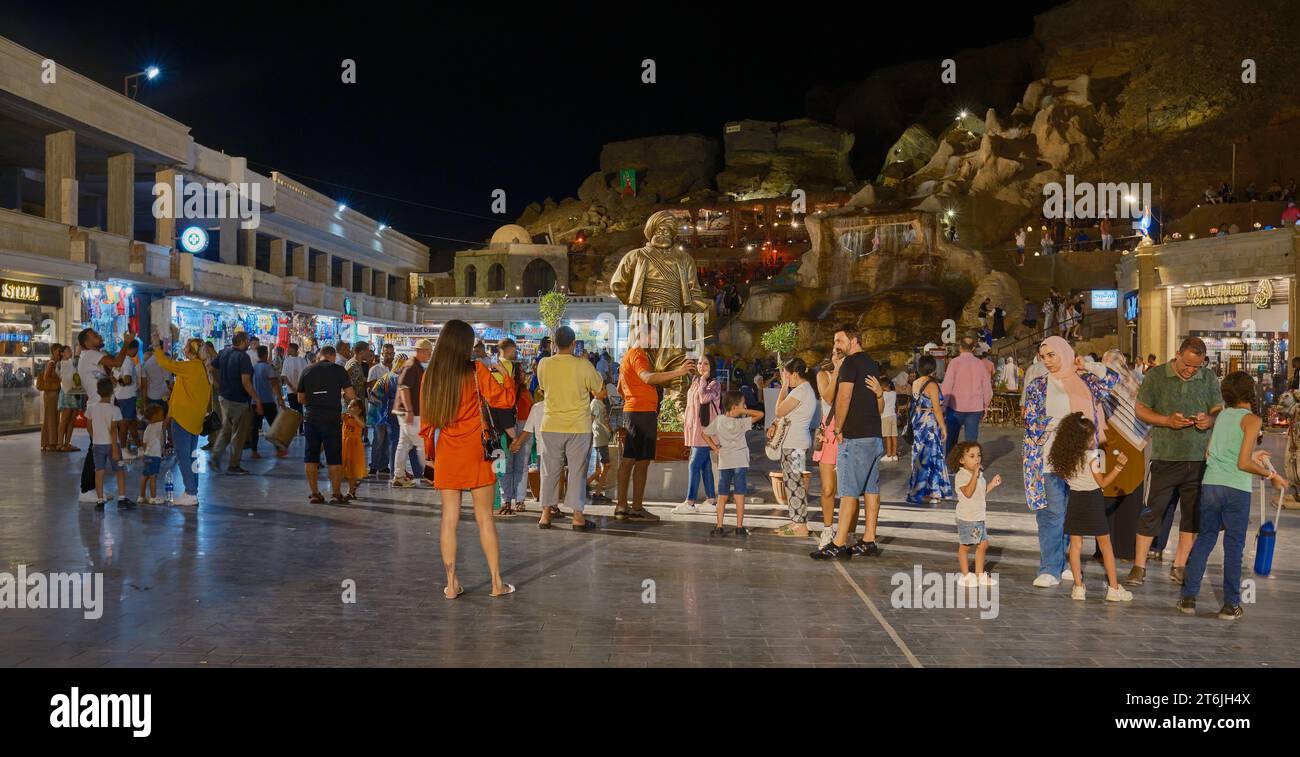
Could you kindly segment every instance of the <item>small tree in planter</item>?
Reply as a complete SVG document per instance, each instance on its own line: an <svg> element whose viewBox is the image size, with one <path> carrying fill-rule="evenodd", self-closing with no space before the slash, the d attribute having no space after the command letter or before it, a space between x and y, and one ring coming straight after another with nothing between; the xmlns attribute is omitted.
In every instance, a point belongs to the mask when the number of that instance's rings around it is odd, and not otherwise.
<svg viewBox="0 0 1300 757"><path fill-rule="evenodd" d="M764 349L776 353L778 365L783 365L782 353L792 353L797 346L798 334L798 326L792 322L785 322L772 327L764 333L761 339L761 343Z"/></svg>
<svg viewBox="0 0 1300 757"><path fill-rule="evenodd" d="M564 291L553 290L541 296L538 307L540 319L543 324L552 335L559 326L567 308L568 296Z"/></svg>

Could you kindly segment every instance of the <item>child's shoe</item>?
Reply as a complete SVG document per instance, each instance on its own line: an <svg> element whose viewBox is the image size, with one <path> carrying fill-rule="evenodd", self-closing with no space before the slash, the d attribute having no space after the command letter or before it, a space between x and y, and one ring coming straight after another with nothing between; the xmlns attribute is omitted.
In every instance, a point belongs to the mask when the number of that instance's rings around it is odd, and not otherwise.
<svg viewBox="0 0 1300 757"><path fill-rule="evenodd" d="M1081 584L1075 584L1071 591L1071 597L1073 600L1084 601L1086 600L1086 588Z"/></svg>
<svg viewBox="0 0 1300 757"><path fill-rule="evenodd" d="M998 585L998 581L985 571L984 573L979 574L978 581L980 586L994 586Z"/></svg>
<svg viewBox="0 0 1300 757"><path fill-rule="evenodd" d="M976 574L969 572L963 574L957 582L958 586L969 588L978 586L979 580Z"/></svg>

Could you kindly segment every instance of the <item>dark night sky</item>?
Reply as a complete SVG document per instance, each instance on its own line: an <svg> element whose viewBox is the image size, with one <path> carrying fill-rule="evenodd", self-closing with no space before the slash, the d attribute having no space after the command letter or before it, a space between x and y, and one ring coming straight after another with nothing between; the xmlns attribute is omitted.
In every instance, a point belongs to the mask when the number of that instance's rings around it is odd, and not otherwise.
<svg viewBox="0 0 1300 757"><path fill-rule="evenodd" d="M142 87L139 101L190 126L197 142L247 158L256 171L278 169L440 250L462 249L465 244L422 235L481 241L530 202L573 195L583 178L598 168L599 147L605 142L657 134L696 132L720 138L723 122L746 117L781 120L805 115L804 97L815 85L859 81L877 67L914 60L940 60L960 50L1032 34L1032 16L1050 2L996 15L981 28L982 12L947 18L939 8L919 12L914 4L858 4L856 11L828 3L814 22L800 4L681 4L606 3L594 6L554 3L539 10L438 8L386 10L383 3L292 3L294 11L173 0L167 3L106 3L77 8L59 2L0 10L0 34L117 90L124 75L156 62L164 76ZM499 186L509 193L507 217L490 217L490 192ZM468 214L460 215L342 189L325 181ZM340 83L341 60L357 60L358 83ZM640 83L643 58L657 61L657 84Z"/></svg>

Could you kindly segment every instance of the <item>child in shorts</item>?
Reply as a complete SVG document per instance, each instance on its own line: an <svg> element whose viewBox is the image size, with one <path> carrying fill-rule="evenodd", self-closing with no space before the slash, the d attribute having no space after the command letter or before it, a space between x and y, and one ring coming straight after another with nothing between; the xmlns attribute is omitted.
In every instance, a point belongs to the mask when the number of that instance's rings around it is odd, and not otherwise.
<svg viewBox="0 0 1300 757"><path fill-rule="evenodd" d="M986 494L1002 484L1000 475L996 475L986 483L982 470L982 447L976 441L963 441L956 445L949 457L948 466L950 471L955 471L955 487L957 494L956 521L959 540L958 558L962 575L957 584L962 587L995 586L998 582L983 569L988 545L986 521ZM968 558L970 546L975 546L975 573L969 571Z"/></svg>
<svg viewBox="0 0 1300 757"><path fill-rule="evenodd" d="M105 377L98 380L96 388L99 400L89 403L85 414L91 437L97 499L96 510L103 510L105 505L104 484L106 472L115 472L119 497L118 509L131 509L135 504L126 496L125 471L121 461L122 453L119 444L119 425L122 421L122 414L113 397L116 384L113 379Z"/></svg>
<svg viewBox="0 0 1300 757"><path fill-rule="evenodd" d="M160 469L165 421L163 408L157 404L150 404L145 408L144 417L148 424L144 433L142 447L144 463L140 485L139 502L146 504L166 504L165 500L157 497L157 478Z"/></svg>
<svg viewBox="0 0 1300 757"><path fill-rule="evenodd" d="M756 422L761 422L765 415L760 411L748 409L740 392L733 390L723 396L723 414L715 417L703 431L706 441L718 455L719 465L719 481L717 491L717 526L709 532L711 536L725 536L724 516L729 496L734 493L736 504L736 527L733 534L743 537L749 536L749 530L743 526L744 497L747 492L746 478L749 461L749 449L746 435Z"/></svg>
<svg viewBox="0 0 1300 757"><path fill-rule="evenodd" d="M884 405L880 412L882 436L884 443L884 454L881 461L898 462L898 428L897 393L894 384L882 369L878 378L884 390Z"/></svg>

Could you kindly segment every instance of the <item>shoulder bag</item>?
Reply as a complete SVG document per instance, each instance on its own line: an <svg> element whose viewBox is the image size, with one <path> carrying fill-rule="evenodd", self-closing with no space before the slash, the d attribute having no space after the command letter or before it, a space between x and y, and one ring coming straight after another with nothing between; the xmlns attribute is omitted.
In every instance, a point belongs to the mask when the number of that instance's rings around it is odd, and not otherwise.
<svg viewBox="0 0 1300 757"><path fill-rule="evenodd" d="M480 434L484 460L489 462L493 462L504 454L500 441L500 437L493 429L490 411L486 401L479 390L477 374L477 366L471 372L471 378L478 403L481 427Z"/></svg>

